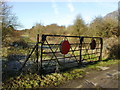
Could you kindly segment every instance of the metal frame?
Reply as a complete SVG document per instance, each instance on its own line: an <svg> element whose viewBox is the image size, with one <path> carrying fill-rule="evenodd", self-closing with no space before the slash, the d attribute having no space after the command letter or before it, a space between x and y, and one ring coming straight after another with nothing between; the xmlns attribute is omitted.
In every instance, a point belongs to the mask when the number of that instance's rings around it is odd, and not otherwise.
<svg viewBox="0 0 120 90"><path fill-rule="evenodd" d="M57 65L61 67L64 67L64 64L68 65L67 64L68 63L72 63L76 62L79 67L84 61L89 62L89 60L91 61L90 62L95 60L91 60L92 59L102 60L102 53L103 43L103 39L100 37L95 37L79 36L73 36L57 35L42 35L41 37L41 41L39 41L39 33L37 36L37 42L35 46L31 52L28 56L25 62L20 70L24 67L26 63L29 59L34 51L36 50L36 54L37 72L38 70L41 74L44 69L45 71L45 66L48 66L54 62L55 65L53 65L50 67L54 66L56 67ZM70 42L70 46L71 45L69 53L73 53L69 55L71 56L66 56L61 54L60 51L59 46L61 41L58 42L60 43L51 43L49 42L49 38L60 38L69 40L67 39L72 38L74 38L78 40L77 43ZM89 48L90 42L85 42L85 38L86 40L88 39L92 40L93 39L97 39L95 40L99 42L95 43L99 46L94 49L96 50L92 50ZM45 55L49 56L49 59L44 59L47 58L43 55ZM93 55L97 55L95 54L100 54L94 57L91 56ZM77 54L76 56L75 52L79 52L78 56ZM56 54L60 54L60 56L63 56L61 57L59 57L59 55ZM40 47L40 53L39 50L39 45ZM88 52L91 50L92 53ZM44 48L47 46L47 49ZM63 62L64 61L63 65L61 62ZM72 47L73 45L74 47L74 48ZM46 50L50 49L49 50L49 51ZM84 58L87 57L89 58ZM99 49L99 53L98 51ZM40 55L40 59L39 57ZM94 51L96 52L93 52ZM72 60L73 59L75 60ZM67 63L66 62L67 60Z"/></svg>

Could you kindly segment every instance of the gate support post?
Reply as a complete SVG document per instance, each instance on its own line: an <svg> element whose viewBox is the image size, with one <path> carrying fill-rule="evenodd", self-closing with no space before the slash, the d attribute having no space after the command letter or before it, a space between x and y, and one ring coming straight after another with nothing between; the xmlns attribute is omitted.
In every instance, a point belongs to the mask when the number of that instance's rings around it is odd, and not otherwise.
<svg viewBox="0 0 120 90"><path fill-rule="evenodd" d="M80 53L79 64L82 65L82 43L84 39L84 37L81 37L80 39L80 43L79 47L80 49Z"/></svg>
<svg viewBox="0 0 120 90"><path fill-rule="evenodd" d="M42 64L43 52L43 45L46 40L46 35L43 34L41 38L41 51L40 64L40 72L39 70L40 74L41 76L43 72Z"/></svg>
<svg viewBox="0 0 120 90"><path fill-rule="evenodd" d="M101 50L100 48L100 53L99 60L102 60L102 54L103 44L103 40L104 39L100 38L100 42L101 46L100 45Z"/></svg>
<svg viewBox="0 0 120 90"><path fill-rule="evenodd" d="M38 48L39 44L38 46L39 42L39 34L37 34L37 45L36 50L37 62L37 70L39 73L39 60L38 62L39 58L39 51L38 50L39 46Z"/></svg>

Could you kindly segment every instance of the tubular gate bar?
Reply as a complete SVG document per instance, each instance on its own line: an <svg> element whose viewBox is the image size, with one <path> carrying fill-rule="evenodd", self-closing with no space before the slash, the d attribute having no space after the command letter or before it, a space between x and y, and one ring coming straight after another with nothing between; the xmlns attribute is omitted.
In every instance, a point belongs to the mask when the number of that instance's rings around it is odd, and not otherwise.
<svg viewBox="0 0 120 90"><path fill-rule="evenodd" d="M81 65L83 63L92 62L97 61L102 59L102 53L103 43L103 39L100 37L96 37L78 36L73 36L55 35L42 35L41 37L41 41L39 41L39 33L37 37L37 42L35 46L31 52L28 56L26 60L21 69L25 66L26 63L29 59L34 51L36 52L36 59L37 67L37 71L42 72L42 70L44 70L48 72L52 70L55 70L72 67ZM68 41L70 45L70 49L68 53L66 54L62 54L60 49L61 45L62 40L63 41L66 40ZM40 55L40 59L39 57Z"/></svg>

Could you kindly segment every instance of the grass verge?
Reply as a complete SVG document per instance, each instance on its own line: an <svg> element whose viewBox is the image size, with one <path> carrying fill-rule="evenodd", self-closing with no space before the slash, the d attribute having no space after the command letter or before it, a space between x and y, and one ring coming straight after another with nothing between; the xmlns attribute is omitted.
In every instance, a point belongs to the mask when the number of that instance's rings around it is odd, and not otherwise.
<svg viewBox="0 0 120 90"><path fill-rule="evenodd" d="M97 66L109 66L113 64L115 64L119 62L120 64L120 61L118 60L109 60L107 61L102 61L97 63L93 65L89 65L85 67L81 68L75 68L64 72L58 73L52 73L47 75L43 75L42 78L38 75L36 74L32 74L22 75L12 78L11 78L3 83L3 88L36 88L51 87L55 87L66 82L66 81L79 78L83 78L85 76L86 72L86 70L94 70L92 69L96 70L100 70L101 69Z"/></svg>

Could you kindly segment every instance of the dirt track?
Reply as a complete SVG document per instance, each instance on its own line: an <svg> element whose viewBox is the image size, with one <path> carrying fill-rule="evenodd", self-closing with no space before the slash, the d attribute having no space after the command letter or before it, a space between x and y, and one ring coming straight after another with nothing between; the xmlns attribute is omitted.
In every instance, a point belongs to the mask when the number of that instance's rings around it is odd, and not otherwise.
<svg viewBox="0 0 120 90"><path fill-rule="evenodd" d="M102 70L100 71L92 70L94 71L89 71L85 72L88 74L82 79L80 79L72 80L63 85L60 85L59 88L117 88L119 87L120 89L120 84L119 86L120 80L120 71L118 71L118 64L114 64L116 65L113 65L109 67L101 67ZM119 79L117 78L119 77ZM118 75L119 73L119 76Z"/></svg>

